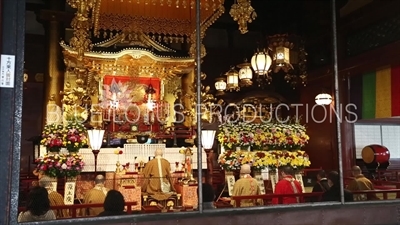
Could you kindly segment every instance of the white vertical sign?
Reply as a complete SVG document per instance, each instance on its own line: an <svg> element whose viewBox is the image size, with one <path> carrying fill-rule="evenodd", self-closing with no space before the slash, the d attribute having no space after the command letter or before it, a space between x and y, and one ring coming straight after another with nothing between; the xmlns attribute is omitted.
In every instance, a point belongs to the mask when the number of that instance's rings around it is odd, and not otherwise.
<svg viewBox="0 0 400 225"><path fill-rule="evenodd" d="M7 88L14 88L15 70L15 56L13 55L3 55L2 53L1 57L1 61L0 66L1 66L0 77L0 87Z"/></svg>
<svg viewBox="0 0 400 225"><path fill-rule="evenodd" d="M225 177L228 188L229 197L230 195L231 197L233 193L233 189L235 182L235 178L233 174L226 174Z"/></svg>

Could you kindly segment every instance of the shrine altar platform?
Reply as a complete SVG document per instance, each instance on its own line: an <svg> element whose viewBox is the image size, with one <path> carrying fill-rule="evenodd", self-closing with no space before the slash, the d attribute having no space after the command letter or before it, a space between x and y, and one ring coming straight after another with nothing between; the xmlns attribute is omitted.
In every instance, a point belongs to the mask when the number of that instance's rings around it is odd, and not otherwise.
<svg viewBox="0 0 400 225"><path fill-rule="evenodd" d="M185 176L182 170L182 163L185 158L184 154L179 153L180 148L166 148L164 144L125 144L122 149L123 154L118 155L113 152L118 148L102 148L98 156L97 173L105 175L106 181L105 186L110 189L114 189L120 191L124 196L126 202L136 202L139 204L132 206L132 210L141 211L142 207L157 204L180 206L186 206L196 208L198 204L197 185L187 185L178 181ZM145 164L154 157L154 151L159 148L163 149L164 153L164 158L170 162L171 166L171 175L176 193L169 198L160 202L140 191L144 180L140 169L135 169L135 165ZM80 149L80 153L84 157L85 165L83 172L78 177L76 183L76 199L83 199L85 193L94 187L94 156L90 149ZM122 166L130 162L129 168L125 171L121 173L116 173L116 164L118 160ZM197 156L197 148L192 148L193 153L192 162L192 169L198 169ZM207 169L206 154L203 150L202 155L202 169ZM176 162L180 165L176 168Z"/></svg>
<svg viewBox="0 0 400 225"><path fill-rule="evenodd" d="M164 152L163 158L169 161L171 165L171 171L178 171L182 169L181 163L183 162L185 158L184 154L179 153L180 148L166 148L165 144L125 144L123 148L121 148L124 154L118 155L113 152L118 148L102 148L98 154L97 171L112 172L116 170L116 164L118 160L122 166L126 164L126 163L130 163L129 172L135 172L134 164L142 162L146 163L154 157L155 150L159 148L163 150ZM90 148L82 148L79 152L82 156L85 162L85 166L82 172L94 172L94 156ZM192 148L193 155L192 160L192 168L196 170L198 166L197 157L197 147ZM207 169L206 153L202 150L202 169ZM179 164L179 169L176 168L176 162L180 163Z"/></svg>

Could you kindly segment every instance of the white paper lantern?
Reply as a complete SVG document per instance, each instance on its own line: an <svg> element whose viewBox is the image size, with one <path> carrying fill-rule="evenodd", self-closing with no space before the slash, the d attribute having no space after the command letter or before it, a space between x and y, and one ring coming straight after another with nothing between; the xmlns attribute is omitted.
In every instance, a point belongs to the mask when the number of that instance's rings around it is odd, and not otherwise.
<svg viewBox="0 0 400 225"><path fill-rule="evenodd" d="M332 96L330 94L324 93L320 93L322 94L318 94L315 98L315 101L317 105L327 105L331 104L332 100Z"/></svg>

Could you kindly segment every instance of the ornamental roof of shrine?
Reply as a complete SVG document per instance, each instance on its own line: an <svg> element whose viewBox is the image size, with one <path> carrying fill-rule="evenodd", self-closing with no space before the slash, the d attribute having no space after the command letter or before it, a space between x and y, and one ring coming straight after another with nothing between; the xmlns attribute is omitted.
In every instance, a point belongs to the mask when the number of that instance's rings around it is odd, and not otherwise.
<svg viewBox="0 0 400 225"><path fill-rule="evenodd" d="M80 64L86 67L90 67L105 74L117 73L117 75L126 75L133 74L141 76L155 76L164 79L168 79L186 73L194 69L194 59L190 57L187 52L181 52L168 47L141 32L130 32L128 33L121 33L116 35L111 38L95 43L91 51L85 52L82 61L78 60L78 53L70 45L62 41L60 44L63 49L64 59L66 64L71 66Z"/></svg>
<svg viewBox="0 0 400 225"><path fill-rule="evenodd" d="M166 61L170 60L179 61L193 61L193 60L186 51L178 51L168 47L161 43L153 39L141 32L131 32L127 33L121 33L114 36L105 40L95 43L91 51L85 53L85 57L103 58L105 59L110 58L114 59L122 56L126 54L133 54L140 53L148 56L152 58L156 61ZM77 52L68 44L62 41L60 44L62 48L72 54Z"/></svg>
<svg viewBox="0 0 400 225"><path fill-rule="evenodd" d="M196 0L104 0L99 0L93 8L93 28L95 36L108 36L113 32L130 31L140 31L148 35L161 36L167 40L181 42L185 42L195 33L196 25ZM200 0L200 17L202 31L204 31L216 21L224 12L224 0Z"/></svg>

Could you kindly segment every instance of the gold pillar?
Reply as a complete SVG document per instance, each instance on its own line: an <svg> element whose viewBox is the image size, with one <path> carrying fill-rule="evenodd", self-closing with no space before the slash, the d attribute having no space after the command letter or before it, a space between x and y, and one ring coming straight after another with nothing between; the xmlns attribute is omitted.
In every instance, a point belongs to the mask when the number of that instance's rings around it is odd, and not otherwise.
<svg viewBox="0 0 400 225"><path fill-rule="evenodd" d="M103 79L99 77L101 76L101 75L94 71L89 70L88 75L88 86L93 85L89 88L93 88L91 96L91 108L90 110L92 111L90 119L90 124L95 128L103 128L103 118L102 109L99 104L99 91L102 91L102 85ZM97 83L94 79L95 76L99 76L98 82ZM93 84L98 84L96 85Z"/></svg>
<svg viewBox="0 0 400 225"><path fill-rule="evenodd" d="M48 111L57 106L61 108L61 102L62 96L58 93L63 90L64 78L64 73L62 69L63 60L62 59L61 48L59 44L59 41L61 37L63 27L62 22L55 20L49 20L45 26L46 33L47 53L47 59L46 57L47 64L44 76L44 96L43 119L43 125L45 124L48 117ZM56 11L63 11L65 6L65 1L48 1L49 9ZM49 102L55 104L54 107L48 107Z"/></svg>
<svg viewBox="0 0 400 225"><path fill-rule="evenodd" d="M181 79L182 85L182 101L184 108L185 116L183 125L187 127L191 127L193 124L193 119L195 119L196 118L190 115L196 115L194 114L189 115L189 113L195 113L194 108L196 101L194 89L195 71L193 70L187 74L183 75Z"/></svg>

